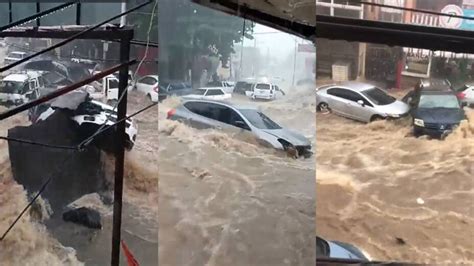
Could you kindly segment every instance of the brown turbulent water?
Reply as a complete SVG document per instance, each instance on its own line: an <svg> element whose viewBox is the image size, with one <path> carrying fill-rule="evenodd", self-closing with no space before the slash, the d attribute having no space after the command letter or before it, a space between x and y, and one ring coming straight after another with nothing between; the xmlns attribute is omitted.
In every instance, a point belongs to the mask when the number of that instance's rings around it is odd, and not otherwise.
<svg viewBox="0 0 474 266"><path fill-rule="evenodd" d="M362 124L330 114L317 114L317 166L316 219L317 233L325 238L344 241L355 244L368 252L375 259L452 265L456 263L474 264L474 112L469 109L468 114L471 123L464 123L444 141L415 138L410 135L410 121L384 121L367 124Z"/></svg>
<svg viewBox="0 0 474 266"><path fill-rule="evenodd" d="M47 229L42 220L37 220L38 212L27 212L10 232L4 241L0 241L0 265L84 265L105 265L110 263L111 225L111 218L112 210L110 206L104 208L102 203L97 201L90 201L95 197L85 197L80 205L93 207L100 211L103 217L103 230L96 232L68 223L63 223L59 226L54 226L52 231ZM157 261L158 238L157 205L158 200L157 135L158 124L156 108L147 111L134 119L139 129L136 146L126 157L124 206L123 213L123 238L139 262L144 265L154 265ZM12 179L8 154L8 145L6 141L0 139L0 162L1 166L0 177L0 233L3 233L27 203L27 197L25 189ZM6 136L8 129L17 125L29 125L25 113L8 119L0 122L0 136ZM129 98L129 114L148 104L143 101L143 96L132 93ZM40 201L40 212L46 210L47 203ZM113 158L106 162L113 167ZM110 171L107 178L112 178L114 171Z"/></svg>
<svg viewBox="0 0 474 266"><path fill-rule="evenodd" d="M314 170L314 159L292 159L272 149L260 147L251 136L230 135L216 130L198 130L179 123L165 119L166 112L178 103L178 99L168 99L160 107L159 133L160 199L159 211L160 223L159 234L160 238L159 265L314 265ZM281 99L271 102L258 102L265 113L281 125L289 127L305 134L309 139L314 140L314 98L311 90L302 90ZM234 97L232 101L251 103L244 97Z"/></svg>

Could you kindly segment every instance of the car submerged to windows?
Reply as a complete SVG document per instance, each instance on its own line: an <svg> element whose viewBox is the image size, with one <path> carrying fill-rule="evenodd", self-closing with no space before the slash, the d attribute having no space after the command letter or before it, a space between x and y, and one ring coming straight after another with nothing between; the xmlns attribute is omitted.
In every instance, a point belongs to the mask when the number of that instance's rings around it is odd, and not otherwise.
<svg viewBox="0 0 474 266"><path fill-rule="evenodd" d="M420 97L412 111L413 123L413 131L415 136L428 135L432 137L436 137L443 138L454 130L466 117L461 103L454 92L432 91L423 91L420 95Z"/></svg>
<svg viewBox="0 0 474 266"><path fill-rule="evenodd" d="M173 120L180 121L198 129L213 128L239 133L240 132L250 133L266 145L271 147L289 152L296 153L294 157L304 156L306 159L312 155L311 146L311 142L303 135L288 129L283 128L260 111L254 107L233 105L229 103L205 100L184 100L177 108L169 111L167 118Z"/></svg>
<svg viewBox="0 0 474 266"><path fill-rule="evenodd" d="M409 113L409 106L406 104L389 95L384 91L370 84L355 82L346 82L339 84L326 85L318 88L316 92L316 98L317 110L321 112L332 112L341 116L363 122L370 122L383 119L393 119L403 117Z"/></svg>

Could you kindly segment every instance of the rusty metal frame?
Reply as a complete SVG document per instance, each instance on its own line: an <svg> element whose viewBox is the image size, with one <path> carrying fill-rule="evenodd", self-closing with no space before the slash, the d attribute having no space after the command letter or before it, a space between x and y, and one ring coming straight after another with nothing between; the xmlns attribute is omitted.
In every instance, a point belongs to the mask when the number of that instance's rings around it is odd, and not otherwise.
<svg viewBox="0 0 474 266"><path fill-rule="evenodd" d="M94 75L89 78L56 91L38 99L12 109L0 114L0 121L37 105L65 94L82 86L119 70L119 95L123 95L124 100L118 103L117 120L122 122L117 124L119 139L115 147L115 173L114 196L113 227L111 261L111 265L118 266L120 262L120 250L122 209L124 162L124 156L125 152L124 147L126 135L125 130L125 125L127 102L127 93L129 65L136 63L136 60L129 61L130 53L130 46L133 42L134 30L122 27L100 27L113 20L138 9L153 2L150 0L93 26L67 30L62 29L48 30L43 30L38 27L31 27L22 29L8 30L7 29L35 20L38 26L40 17L56 11L72 4L70 3L64 4L59 6L36 14L16 22L12 22L11 7L11 1L9 6L10 12L10 24L0 28L0 37L15 37L38 38L65 39L64 41L36 53L32 56L26 58L28 60L48 51L61 46L76 39L83 39L120 40L120 64ZM81 7L79 1L73 1L77 4L76 23L80 24ZM27 60L23 60L0 68L3 72Z"/></svg>

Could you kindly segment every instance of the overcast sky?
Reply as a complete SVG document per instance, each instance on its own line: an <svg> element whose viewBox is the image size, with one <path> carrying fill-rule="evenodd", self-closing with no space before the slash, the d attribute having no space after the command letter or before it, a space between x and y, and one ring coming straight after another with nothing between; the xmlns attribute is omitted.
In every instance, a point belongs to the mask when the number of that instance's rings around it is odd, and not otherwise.
<svg viewBox="0 0 474 266"><path fill-rule="evenodd" d="M256 46L260 48L262 54L266 54L268 49L271 56L278 56L284 57L288 55L293 53L295 48L295 39L296 37L299 44L304 40L295 36L260 24L256 24L254 31L254 37L256 40ZM244 39L244 46L254 46L254 40ZM241 45L240 43L236 45ZM305 42L308 43L308 41Z"/></svg>

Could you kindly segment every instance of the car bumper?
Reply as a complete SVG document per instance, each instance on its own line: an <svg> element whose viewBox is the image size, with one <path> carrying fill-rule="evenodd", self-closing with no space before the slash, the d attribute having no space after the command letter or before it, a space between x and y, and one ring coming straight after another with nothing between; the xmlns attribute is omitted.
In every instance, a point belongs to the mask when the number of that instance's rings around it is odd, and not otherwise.
<svg viewBox="0 0 474 266"><path fill-rule="evenodd" d="M426 135L437 138L441 138L451 133L455 129L449 128L451 129L439 129L422 127L414 125L414 129L415 135L419 135L418 136L422 135Z"/></svg>
<svg viewBox="0 0 474 266"><path fill-rule="evenodd" d="M254 97L258 99L273 99L274 97L274 95L255 95L254 93Z"/></svg>

